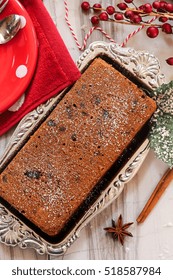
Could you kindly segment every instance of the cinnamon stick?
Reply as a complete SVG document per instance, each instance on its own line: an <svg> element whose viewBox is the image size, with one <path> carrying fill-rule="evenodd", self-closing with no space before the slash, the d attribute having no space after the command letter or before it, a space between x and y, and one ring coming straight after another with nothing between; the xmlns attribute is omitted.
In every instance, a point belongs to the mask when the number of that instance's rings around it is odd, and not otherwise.
<svg viewBox="0 0 173 280"><path fill-rule="evenodd" d="M142 211L139 215L137 219L136 220L138 223L142 223L148 216L154 207L157 203L164 192L170 183L173 179L173 167L172 169L168 169L164 174L157 185L150 197Z"/></svg>

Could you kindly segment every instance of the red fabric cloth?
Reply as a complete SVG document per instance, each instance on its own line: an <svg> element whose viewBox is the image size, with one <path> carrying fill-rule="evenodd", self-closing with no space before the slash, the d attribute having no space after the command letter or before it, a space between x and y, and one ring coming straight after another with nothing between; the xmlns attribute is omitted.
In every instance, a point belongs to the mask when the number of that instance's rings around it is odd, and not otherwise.
<svg viewBox="0 0 173 280"><path fill-rule="evenodd" d="M63 41L58 32L56 27L41 0L20 0L21 3L27 11L31 18L34 25L37 36L39 42L38 59L35 73L31 82L26 92L25 101L18 111L14 112L7 111L0 115L0 136L6 132L23 118L24 115L31 111L39 105L45 102L50 98L74 82L80 77L80 73L72 59Z"/></svg>

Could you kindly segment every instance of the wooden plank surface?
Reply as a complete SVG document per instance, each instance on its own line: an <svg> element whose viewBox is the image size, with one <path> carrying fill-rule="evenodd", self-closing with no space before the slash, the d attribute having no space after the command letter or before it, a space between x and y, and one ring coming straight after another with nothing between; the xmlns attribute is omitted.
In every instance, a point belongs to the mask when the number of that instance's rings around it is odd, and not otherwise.
<svg viewBox="0 0 173 280"><path fill-rule="evenodd" d="M150 151L140 170L131 182L126 185L123 192L116 201L115 201L101 213L90 222L82 231L80 237L69 249L64 255L56 258L69 260L76 259L90 259L95 260L110 259L127 259L131 260L138 259L173 259L173 199L173 181L169 186L149 217L143 224L137 225L136 219L157 183L167 168L166 164L155 158L154 152ZM160 61L162 71L165 75L168 82L173 79L173 70L165 62L165 58L172 56L171 51L170 44L172 44L172 38L161 35L156 39L152 40L147 38L144 29L128 41L127 46L135 48L137 50L146 50L154 54ZM65 14L64 4L64 0L45 0L43 1L59 31L74 61L76 61L82 52L78 49L64 18ZM72 26L81 45L85 35L89 30L91 26L89 20L89 16L83 14L80 9L81 0L67 0L69 11L69 19ZM134 238L127 237L123 247L106 234L103 228L111 225L111 220L118 218L119 214L123 215L124 222L134 222L130 229ZM0 259L36 259L47 259L46 255L39 255L32 249L23 250L17 247L8 247L4 244L0 244ZM133 31L132 27L128 27L124 25L118 24L103 23L102 27L117 43L121 44L129 33ZM0 154L2 155L6 145L9 142L12 131L9 131L7 134L0 137ZM109 41L99 32L95 30L87 42L87 46L91 42L100 40ZM106 1L106 4L112 4L116 1ZM136 1L134 2L138 5L144 1ZM105 1L98 1L104 5ZM89 2L94 3L94 1Z"/></svg>

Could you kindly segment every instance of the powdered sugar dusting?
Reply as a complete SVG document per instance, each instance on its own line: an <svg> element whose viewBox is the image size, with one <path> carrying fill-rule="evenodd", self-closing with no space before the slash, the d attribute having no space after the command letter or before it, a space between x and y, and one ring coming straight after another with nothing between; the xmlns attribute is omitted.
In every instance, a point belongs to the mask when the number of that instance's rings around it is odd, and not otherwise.
<svg viewBox="0 0 173 280"><path fill-rule="evenodd" d="M9 165L5 172L1 176L4 187L8 189L3 196L21 212L48 234L53 235L60 231L76 210L86 198L93 188L109 169L129 144L139 130L148 119L154 110L153 105L147 97L136 86L101 59L96 59L92 65L85 72L81 78L60 102L55 110L50 115Z"/></svg>

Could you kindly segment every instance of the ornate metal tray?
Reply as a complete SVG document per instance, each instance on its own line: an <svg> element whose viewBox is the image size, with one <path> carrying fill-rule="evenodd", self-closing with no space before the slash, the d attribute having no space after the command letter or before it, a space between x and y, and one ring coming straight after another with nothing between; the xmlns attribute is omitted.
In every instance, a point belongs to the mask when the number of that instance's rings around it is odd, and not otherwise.
<svg viewBox="0 0 173 280"><path fill-rule="evenodd" d="M149 141L145 140L144 142L121 170L101 195L84 215L68 236L66 236L62 242L57 244L52 244L47 242L24 224L16 217L9 212L5 207L0 204L0 242L10 246L18 246L23 249L28 248L34 248L39 254L58 255L64 254L68 248L79 236L82 229L92 218L106 207L119 196L123 189L125 184L135 175L145 158L149 150ZM164 81L164 75L160 73L160 65L158 59L146 52L142 51L138 52L130 48L122 48L114 43L96 42L91 44L87 50L81 55L77 63L80 70L83 71L94 58L98 56L106 56L126 69L131 73L148 89L153 89L161 85ZM17 152L30 135L49 113L59 100L64 91L61 94L49 100L24 117L15 130L2 158L0 160L0 171L10 160Z"/></svg>

